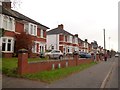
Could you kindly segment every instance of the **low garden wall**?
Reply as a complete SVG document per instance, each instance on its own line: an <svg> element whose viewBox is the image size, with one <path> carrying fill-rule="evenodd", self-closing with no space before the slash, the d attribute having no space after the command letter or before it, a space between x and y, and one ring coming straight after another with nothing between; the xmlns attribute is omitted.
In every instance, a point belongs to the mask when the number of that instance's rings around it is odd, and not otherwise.
<svg viewBox="0 0 120 90"><path fill-rule="evenodd" d="M35 62L28 63L28 53L19 53L18 56L18 74L22 74L33 73L49 70L52 70L60 68L64 68L68 67L75 66L79 65L83 63L88 63L92 62L92 59L80 59L79 60L78 55L75 55L73 59L71 60L58 60L50 61L52 60L49 61Z"/></svg>

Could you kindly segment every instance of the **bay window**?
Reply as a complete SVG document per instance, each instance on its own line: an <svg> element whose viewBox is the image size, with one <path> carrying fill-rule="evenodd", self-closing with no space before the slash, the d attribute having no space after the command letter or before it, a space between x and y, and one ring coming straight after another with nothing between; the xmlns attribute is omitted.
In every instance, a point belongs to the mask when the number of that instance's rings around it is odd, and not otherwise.
<svg viewBox="0 0 120 90"><path fill-rule="evenodd" d="M24 25L24 31L32 35L37 36L37 25L31 23L27 23L25 24Z"/></svg>
<svg viewBox="0 0 120 90"><path fill-rule="evenodd" d="M8 19L6 15L3 20L3 28L6 29L7 29L8 25L7 20Z"/></svg>
<svg viewBox="0 0 120 90"><path fill-rule="evenodd" d="M1 22L2 29L3 28L6 30L15 31L15 29L14 18L13 18L9 16L1 15L1 19L3 20L3 26Z"/></svg>
<svg viewBox="0 0 120 90"><path fill-rule="evenodd" d="M14 44L13 38L11 37L3 37L1 38L2 42L2 51L5 52L3 51L8 52L13 52Z"/></svg>

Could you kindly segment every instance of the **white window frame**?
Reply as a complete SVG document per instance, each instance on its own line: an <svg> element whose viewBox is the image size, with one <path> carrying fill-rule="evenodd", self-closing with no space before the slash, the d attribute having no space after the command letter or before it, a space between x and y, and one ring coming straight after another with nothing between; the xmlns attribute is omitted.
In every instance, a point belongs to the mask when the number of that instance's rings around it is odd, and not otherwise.
<svg viewBox="0 0 120 90"><path fill-rule="evenodd" d="M24 25L24 32L29 33L29 25L30 24L26 23Z"/></svg>
<svg viewBox="0 0 120 90"><path fill-rule="evenodd" d="M5 47L5 51L1 51L4 52L9 52L7 53L11 52L10 53L14 52L14 38L10 37L1 37L1 46L3 42L3 39L7 39L6 40L5 44L6 43ZM8 46L9 41L8 43L9 38L11 41L11 51L9 51L7 50Z"/></svg>
<svg viewBox="0 0 120 90"><path fill-rule="evenodd" d="M6 30L10 31L14 31L15 33L15 19L12 17L5 15L1 15L2 19L2 25L1 23L2 28L4 28ZM7 26L5 28L4 26L4 22L6 16L6 22ZM11 22L12 20L11 24L9 23L11 19ZM10 26L11 25L13 26Z"/></svg>
<svg viewBox="0 0 120 90"><path fill-rule="evenodd" d="M41 52L42 51L42 47L41 49L40 46L43 47L43 53L45 52L45 45L47 44L39 42L39 52Z"/></svg>
<svg viewBox="0 0 120 90"><path fill-rule="evenodd" d="M37 43L35 41L34 44L32 47L32 52L35 53L37 52L36 48L37 50Z"/></svg>
<svg viewBox="0 0 120 90"><path fill-rule="evenodd" d="M69 36L69 42L72 43L73 37L71 36Z"/></svg>
<svg viewBox="0 0 120 90"><path fill-rule="evenodd" d="M30 35L37 36L37 29L37 25L33 24L34 23L29 23L28 26L28 31ZM32 32L31 30L31 26L33 26L32 28ZM35 33L34 31L35 30ZM35 28L35 27L36 27L36 28Z"/></svg>
<svg viewBox="0 0 120 90"><path fill-rule="evenodd" d="M70 42L70 36L68 34L67 38L67 42Z"/></svg>
<svg viewBox="0 0 120 90"><path fill-rule="evenodd" d="M3 17L1 13L0 15L0 28L3 28L2 24L3 26Z"/></svg>
<svg viewBox="0 0 120 90"><path fill-rule="evenodd" d="M42 28L40 32L40 37L43 38L44 36L44 30Z"/></svg>
<svg viewBox="0 0 120 90"><path fill-rule="evenodd" d="M73 38L75 39L75 44L78 44L78 38L77 37Z"/></svg>

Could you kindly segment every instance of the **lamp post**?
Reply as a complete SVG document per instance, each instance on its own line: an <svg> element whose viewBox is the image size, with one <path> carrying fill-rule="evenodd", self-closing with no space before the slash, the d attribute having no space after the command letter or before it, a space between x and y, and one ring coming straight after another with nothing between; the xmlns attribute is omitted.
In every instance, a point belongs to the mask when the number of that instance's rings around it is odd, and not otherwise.
<svg viewBox="0 0 120 90"><path fill-rule="evenodd" d="M105 29L103 29L104 39L104 52L105 54L106 46L105 35Z"/></svg>

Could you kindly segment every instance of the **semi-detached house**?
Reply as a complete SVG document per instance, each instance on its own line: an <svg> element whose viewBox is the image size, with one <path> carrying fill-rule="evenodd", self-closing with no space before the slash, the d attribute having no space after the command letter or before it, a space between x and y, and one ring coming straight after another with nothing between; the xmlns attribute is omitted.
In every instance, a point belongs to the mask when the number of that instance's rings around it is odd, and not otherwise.
<svg viewBox="0 0 120 90"><path fill-rule="evenodd" d="M91 44L88 43L87 39L84 40L86 41L81 40L78 36L78 34L73 35L73 34L70 33L65 30L64 29L64 25L62 24L60 25L58 25L58 27L51 30L47 31L47 50L51 50L53 49L60 50L64 53L66 54L71 53L73 53L75 51L80 51L88 53L91 52Z"/></svg>
<svg viewBox="0 0 120 90"><path fill-rule="evenodd" d="M68 53L70 54L74 52L72 51L79 51L80 50L80 46L78 46L82 44L79 44L79 41L78 34L73 35L73 34L70 33L65 30L64 31L64 27L62 23L61 25L58 25L58 27L48 31L47 34L47 50L53 50L51 49L60 50L65 54L69 54Z"/></svg>
<svg viewBox="0 0 120 90"><path fill-rule="evenodd" d="M30 56L35 56L41 52L45 52L46 46L46 30L49 29L48 27L43 25L38 22L34 21L36 20L31 19L28 17L16 11L11 9L11 2L2 2L2 4L0 6L0 10L2 10L2 12L0 12L0 26L1 30L4 29L4 33L2 37L0 39L0 45L3 57L12 57L12 56L14 52L15 42L15 38L14 38L16 34L20 34L21 32L25 32L31 35L32 39L33 42L35 43L32 49L32 55Z"/></svg>

